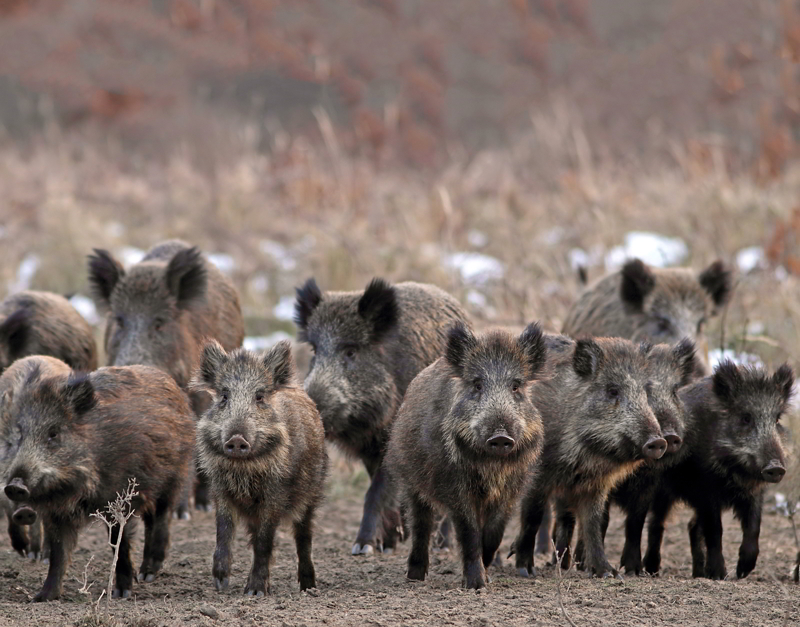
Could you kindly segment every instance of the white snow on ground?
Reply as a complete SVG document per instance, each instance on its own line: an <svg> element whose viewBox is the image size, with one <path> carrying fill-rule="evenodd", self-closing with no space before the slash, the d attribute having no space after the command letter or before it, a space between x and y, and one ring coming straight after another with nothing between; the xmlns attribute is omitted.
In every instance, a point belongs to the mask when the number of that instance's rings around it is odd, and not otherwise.
<svg viewBox="0 0 800 627"><path fill-rule="evenodd" d="M474 229L469 231L467 235L467 239L470 245L476 248L482 248L488 244L489 239L487 235L481 231Z"/></svg>
<svg viewBox="0 0 800 627"><path fill-rule="evenodd" d="M102 319L98 314L96 307L92 299L82 295L77 294L68 299L72 305L90 325L94 326L99 325Z"/></svg>
<svg viewBox="0 0 800 627"><path fill-rule="evenodd" d="M663 267L675 265L680 263L688 256L688 247L682 239L668 237L655 233L634 231L626 234L624 244L613 248L605 255L605 266L608 271L620 268L628 259L639 258L646 264L656 267Z"/></svg>
<svg viewBox="0 0 800 627"><path fill-rule="evenodd" d="M289 271L295 269L297 264L296 260L289 250L284 246L278 242L271 240L262 240L259 247L262 252L272 257L274 261L278 264L281 269Z"/></svg>
<svg viewBox="0 0 800 627"><path fill-rule="evenodd" d="M248 284L250 289L254 292L264 294L269 288L269 281L268 277L263 274L257 274L251 278Z"/></svg>
<svg viewBox="0 0 800 627"><path fill-rule="evenodd" d="M590 258L588 253L582 249L578 248L574 248L569 251L568 256L571 269L576 272L581 267L587 268L590 264Z"/></svg>
<svg viewBox="0 0 800 627"><path fill-rule="evenodd" d="M257 351L267 350L282 340L292 339L290 335L283 331L278 331L266 336L249 336L244 338L243 347L248 350Z"/></svg>
<svg viewBox="0 0 800 627"><path fill-rule="evenodd" d="M124 267L128 267L137 264L142 260L146 253L147 252L135 247L124 247L118 251L118 254Z"/></svg>
<svg viewBox="0 0 800 627"><path fill-rule="evenodd" d="M18 267L15 281L9 285L9 292L14 293L29 289L31 285L31 282L37 271L41 263L40 259L36 254L30 253L23 259Z"/></svg>
<svg viewBox="0 0 800 627"><path fill-rule="evenodd" d="M476 285L482 284L502 278L504 274L504 266L498 259L484 254L473 252L458 252L446 256L444 260L444 265L459 272L462 279L465 283Z"/></svg>
<svg viewBox="0 0 800 627"><path fill-rule="evenodd" d="M234 259L231 255L223 253L210 253L208 256L209 261L215 265L220 271L226 274L231 274L236 268L236 263Z"/></svg>
<svg viewBox="0 0 800 627"><path fill-rule="evenodd" d="M779 492L774 493L775 505L775 510L780 514L787 517L800 512L800 502L790 503L785 494Z"/></svg>
<svg viewBox="0 0 800 627"><path fill-rule="evenodd" d="M295 298L291 296L283 296L273 310L273 314L277 319L287 321L293 320L295 303Z"/></svg>
<svg viewBox="0 0 800 627"><path fill-rule="evenodd" d="M751 272L752 270L766 268L766 259L764 249L758 246L754 246L739 250L736 254L736 264L740 271L744 274Z"/></svg>
<svg viewBox="0 0 800 627"><path fill-rule="evenodd" d="M709 364L713 370L722 360L728 359L739 365L758 366L763 367L764 365L760 357L754 354L742 352L737 352L731 349L725 349L724 351L720 349L714 349L709 351Z"/></svg>

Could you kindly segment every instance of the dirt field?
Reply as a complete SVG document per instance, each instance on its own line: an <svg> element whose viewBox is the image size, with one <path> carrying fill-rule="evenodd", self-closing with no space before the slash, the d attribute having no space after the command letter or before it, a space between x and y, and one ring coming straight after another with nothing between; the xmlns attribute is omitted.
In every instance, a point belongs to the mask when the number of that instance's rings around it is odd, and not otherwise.
<svg viewBox="0 0 800 627"><path fill-rule="evenodd" d="M430 579L422 583L406 581L405 568L409 542L392 556L351 557L348 552L360 518L361 472L355 473L356 488L352 476L333 477L330 497L319 514L314 550L319 589L301 594L296 583L294 546L290 533L279 531L269 598L255 600L241 596L252 556L243 533L237 534L230 591L220 594L213 589L210 572L215 533L213 513L197 513L192 521L173 521L171 554L155 583L135 586L133 600L111 602L115 624L143 627L226 624L278 626L347 625L389 626L400 625L453 625L474 627L514 625L568 625L559 608L554 569L543 567L537 580L517 579L510 559L502 569L490 569L492 584L480 593L460 589L461 571L457 553L432 554ZM789 520L765 512L759 565L745 581L715 582L691 579L689 549L685 529L689 514L684 510L675 516L665 538L663 575L658 579L626 577L625 582L590 580L572 569L561 583L564 607L576 625L722 625L727 626L796 625L800 619L800 590L787 579L794 549ZM47 604L28 604L46 574L46 565L26 563L12 551L4 532L0 544L0 626L95 625L89 598L79 592L84 566L95 555L88 571L93 600L106 578L110 556L101 527L95 524L82 534L69 571L62 600ZM725 552L730 570L734 564L741 534L731 516L725 516ZM613 560L619 559L623 540L621 516L613 514L606 546ZM516 528L509 528L501 550L507 551ZM141 544L135 543L135 560L140 558Z"/></svg>

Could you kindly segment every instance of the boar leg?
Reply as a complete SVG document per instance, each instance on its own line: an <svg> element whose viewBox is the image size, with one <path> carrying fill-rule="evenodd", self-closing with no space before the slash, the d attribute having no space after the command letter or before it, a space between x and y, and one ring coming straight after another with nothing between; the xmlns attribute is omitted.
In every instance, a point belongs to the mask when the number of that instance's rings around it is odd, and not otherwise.
<svg viewBox="0 0 800 627"><path fill-rule="evenodd" d="M129 598L132 592L133 574L134 573L130 551L130 536L133 529L133 520L129 520L123 530L120 539L120 529L119 525L114 525L110 532L110 542L114 545L120 540L118 559L116 566L115 586L112 592L112 598Z"/></svg>
<svg viewBox="0 0 800 627"><path fill-rule="evenodd" d="M412 537L412 545L408 560L407 578L415 580L424 580L429 568L429 542L434 523L434 512L430 505L423 501L416 495L410 495L409 502L411 507Z"/></svg>
<svg viewBox="0 0 800 627"><path fill-rule="evenodd" d="M461 514L452 513L452 522L461 548L463 567L463 587L470 589L476 589L485 588L487 581L486 573L482 559L481 534L476 522Z"/></svg>
<svg viewBox="0 0 800 627"><path fill-rule="evenodd" d="M293 526L298 560L298 579L301 591L316 587L315 575L315 571L311 556L312 540L313 508L309 508L301 521L295 522Z"/></svg>
<svg viewBox="0 0 800 627"><path fill-rule="evenodd" d="M631 505L627 514L625 524L625 542L621 559L621 566L626 573L640 575L642 570L641 542L643 530L649 505L646 499L637 499Z"/></svg>
<svg viewBox="0 0 800 627"><path fill-rule="evenodd" d="M216 546L213 558L212 574L215 586L218 591L222 591L228 588L232 561L231 544L235 529L234 519L227 506L220 502L216 502L216 507L217 511L216 518Z"/></svg>
<svg viewBox="0 0 800 627"><path fill-rule="evenodd" d="M269 572L270 562L274 546L274 539L279 521L266 520L258 524L251 524L250 531L254 557L244 594L248 596L264 597L270 591Z"/></svg>
<svg viewBox="0 0 800 627"><path fill-rule="evenodd" d="M583 503L579 510L580 532L584 541L585 558L583 562L588 573L600 577L620 577L617 572L607 560L603 546L602 525L607 497L603 495L596 499Z"/></svg>
<svg viewBox="0 0 800 627"><path fill-rule="evenodd" d="M441 521L438 528L437 533L434 539L434 547L443 550L449 550L451 545L450 541L451 531L451 524L448 516L444 516Z"/></svg>
<svg viewBox="0 0 800 627"><path fill-rule="evenodd" d="M655 496L651 506L651 516L648 528L648 544L646 553L644 559L644 568L647 573L651 575L655 575L660 571L661 553L661 547L665 530L665 523L674 503L674 499L663 491L659 491Z"/></svg>
<svg viewBox="0 0 800 627"><path fill-rule="evenodd" d="M508 518L507 512L501 510L489 516L484 526L482 534L482 555L484 568L488 568L492 563L502 541Z"/></svg>
<svg viewBox="0 0 800 627"><path fill-rule="evenodd" d="M534 548L534 543L546 509L548 505L548 500L546 495L531 491L523 497L521 505L521 521L520 530L512 546L509 556L516 554L515 566L519 575L525 577L536 575L533 556Z"/></svg>
<svg viewBox="0 0 800 627"><path fill-rule="evenodd" d="M29 528L29 533L30 543L28 557L33 560L37 560L40 559L45 560L49 558L49 551L47 545L43 542L42 523L38 518Z"/></svg>
<svg viewBox="0 0 800 627"><path fill-rule="evenodd" d="M692 577L705 577L705 553L706 549L700 525L696 513L688 524L688 528L693 565Z"/></svg>
<svg viewBox="0 0 800 627"><path fill-rule="evenodd" d="M16 523L12 519L12 513L10 509L7 513L8 521L8 531L10 538L12 547L20 556L27 557L32 551L27 531L25 527Z"/></svg>
<svg viewBox="0 0 800 627"><path fill-rule="evenodd" d="M705 542L707 550L706 576L711 579L725 579L727 573L722 548L722 538L723 532L720 509L716 504L706 502L698 513L698 520Z"/></svg>
<svg viewBox="0 0 800 627"><path fill-rule="evenodd" d="M149 583L153 581L163 564L169 542L169 514L170 506L167 500L159 500L156 505L155 513L147 513L143 515L145 527L145 539L143 553L143 557L138 576L138 581Z"/></svg>
<svg viewBox="0 0 800 627"><path fill-rule="evenodd" d="M552 512L550 504L548 502L545 507L542 521L537 534L535 545L535 554L545 555L549 553L551 548L550 543L552 520Z"/></svg>
<svg viewBox="0 0 800 627"><path fill-rule="evenodd" d="M363 460L371 477L371 483L365 497L362 519L356 540L351 551L353 555L370 554L375 549L382 552L382 538L377 538L377 529L388 490L388 483L385 471L379 460Z"/></svg>
<svg viewBox="0 0 800 627"><path fill-rule="evenodd" d="M50 561L47 575L41 590L34 596L33 601L38 602L54 600L60 596L63 578L66 571L71 554L77 542L79 521L71 519L57 519L51 518L44 524L45 538L50 547Z"/></svg>
<svg viewBox="0 0 800 627"><path fill-rule="evenodd" d="M759 494L756 498L739 501L733 506L736 517L740 519L743 536L739 551L739 559L737 565L737 578L745 578L755 567L759 553L759 540L763 499L763 495Z"/></svg>
<svg viewBox="0 0 800 627"><path fill-rule="evenodd" d="M195 509L208 512L212 511L212 505L209 490L208 478L198 466L193 458L189 464L187 487L185 493L185 498L182 497L177 509L178 517L186 520L190 519L189 508L189 492L194 486L195 504ZM212 398L206 391L189 392L189 398L192 411L197 419L201 418L212 402Z"/></svg>
<svg viewBox="0 0 800 627"><path fill-rule="evenodd" d="M571 565L571 553L570 548L575 528L576 520L573 512L566 507L566 503L560 498L556 505L556 523L553 532L553 542L555 545L555 552L553 556L553 565L560 563L563 570L568 570ZM581 537L579 538L575 552L575 561L582 563L583 561L584 545Z"/></svg>

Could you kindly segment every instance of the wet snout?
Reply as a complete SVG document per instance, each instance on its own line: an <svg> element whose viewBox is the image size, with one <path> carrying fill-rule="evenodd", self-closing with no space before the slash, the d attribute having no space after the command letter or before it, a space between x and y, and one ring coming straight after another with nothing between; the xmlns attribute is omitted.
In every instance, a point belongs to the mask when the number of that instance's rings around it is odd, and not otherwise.
<svg viewBox="0 0 800 627"><path fill-rule="evenodd" d="M508 455L512 451L516 441L511 437L509 435L505 429L497 429L486 441L486 447L490 453L500 456Z"/></svg>
<svg viewBox="0 0 800 627"><path fill-rule="evenodd" d="M17 502L26 501L30 498L30 492L21 477L15 477L5 486L4 490L7 497L13 501Z"/></svg>
<svg viewBox="0 0 800 627"><path fill-rule="evenodd" d="M785 467L779 460L772 460L762 469L761 473L764 480L770 483L779 483L785 474Z"/></svg>
<svg viewBox="0 0 800 627"><path fill-rule="evenodd" d="M663 437L657 436L651 436L642 448L642 453L645 458L650 459L658 459L662 457L666 451L668 446L667 442Z"/></svg>
<svg viewBox="0 0 800 627"><path fill-rule="evenodd" d="M682 438L672 431L664 432L664 438L667 443L666 454L674 454L681 448L682 444Z"/></svg>
<svg viewBox="0 0 800 627"><path fill-rule="evenodd" d="M12 513L12 521L19 525L30 525L36 522L37 516L36 512L30 506L22 506Z"/></svg>
<svg viewBox="0 0 800 627"><path fill-rule="evenodd" d="M248 456L251 451L251 446L247 439L242 434L235 434L226 441L223 446L225 455L234 458L243 458Z"/></svg>

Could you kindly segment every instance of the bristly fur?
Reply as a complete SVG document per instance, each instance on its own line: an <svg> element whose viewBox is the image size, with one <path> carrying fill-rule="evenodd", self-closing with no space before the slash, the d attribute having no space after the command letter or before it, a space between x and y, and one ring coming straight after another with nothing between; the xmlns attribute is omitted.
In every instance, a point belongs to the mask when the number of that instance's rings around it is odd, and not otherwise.
<svg viewBox="0 0 800 627"><path fill-rule="evenodd" d="M377 342L391 329L397 324L399 313L394 287L381 278L373 278L367 286L358 303L358 314L365 320L372 324L372 339Z"/></svg>
<svg viewBox="0 0 800 627"><path fill-rule="evenodd" d="M621 272L621 294L623 301L640 308L646 296L654 289L656 282L655 277L650 269L639 259L633 259L624 265Z"/></svg>
<svg viewBox="0 0 800 627"><path fill-rule="evenodd" d="M528 325L524 330L518 339L518 343L522 349L527 358L527 364L530 372L537 372L544 365L547 355L547 348L542 331L541 326L537 321Z"/></svg>
<svg viewBox="0 0 800 627"><path fill-rule="evenodd" d="M777 385L785 402L788 402L793 391L794 377L793 369L784 363L772 376L762 368L747 366L740 366L726 358L715 369L712 379L714 393L721 400L729 404L735 403L737 399Z"/></svg>
<svg viewBox="0 0 800 627"><path fill-rule="evenodd" d="M0 327L0 338L2 338L8 348L9 355L12 361L16 358L20 356L29 338L29 317L30 313L28 308L21 308L14 312L5 319Z"/></svg>
<svg viewBox="0 0 800 627"><path fill-rule="evenodd" d="M227 353L218 341L209 338L204 345L199 370L199 377L195 375L192 386L201 389L208 387L214 388L216 374L227 358Z"/></svg>
<svg viewBox="0 0 800 627"><path fill-rule="evenodd" d="M271 348L263 358L264 367L272 374L273 383L277 386L281 386L290 385L294 378L294 362L291 351L291 342L288 340L283 340Z"/></svg>
<svg viewBox="0 0 800 627"><path fill-rule="evenodd" d="M695 359L696 355L696 346L693 340L689 338L685 338L673 347L673 352L675 359L681 370L682 380L682 385L687 385L693 380L697 367Z"/></svg>
<svg viewBox="0 0 800 627"><path fill-rule="evenodd" d="M463 366L470 352L476 348L478 343L476 338L463 322L457 322L448 332L448 338L446 352L446 359L458 376L462 373Z"/></svg>
<svg viewBox="0 0 800 627"><path fill-rule="evenodd" d="M294 321L298 328L298 339L305 342L305 338L301 336L304 332L308 324L308 320L315 308L319 305L322 300L322 294L314 278L313 277L308 279L302 287L296 288L296 299L294 317Z"/></svg>
<svg viewBox="0 0 800 627"><path fill-rule="evenodd" d="M95 248L93 255L89 255L88 260L88 270L90 289L98 304L102 304L107 308L114 288L121 277L124 276L125 272L121 264L113 257L109 251Z"/></svg>
<svg viewBox="0 0 800 627"><path fill-rule="evenodd" d="M717 308L724 306L728 301L732 292L733 286L733 272L721 261L717 260L699 275L698 279L700 283L710 294Z"/></svg>
<svg viewBox="0 0 800 627"><path fill-rule="evenodd" d="M574 369L576 373L583 377L590 377L602 366L603 356L602 350L592 338L582 338L577 341L573 358Z"/></svg>
<svg viewBox="0 0 800 627"><path fill-rule="evenodd" d="M196 246L178 251L167 264L165 276L169 290L176 297L179 307L183 308L189 305L192 301L201 300L205 297L207 290L207 271L200 251Z"/></svg>
<svg viewBox="0 0 800 627"><path fill-rule="evenodd" d="M89 375L85 373L72 373L65 384L65 392L73 409L77 415L82 415L93 409L96 405L96 399L93 385Z"/></svg>

